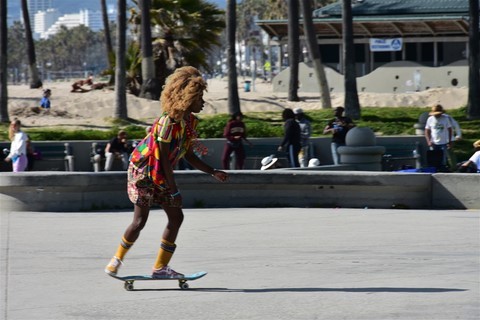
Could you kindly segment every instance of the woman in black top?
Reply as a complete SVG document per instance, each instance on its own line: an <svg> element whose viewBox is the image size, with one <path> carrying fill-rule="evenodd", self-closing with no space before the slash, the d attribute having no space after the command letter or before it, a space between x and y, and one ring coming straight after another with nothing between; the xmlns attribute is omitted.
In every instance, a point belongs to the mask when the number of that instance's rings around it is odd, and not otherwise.
<svg viewBox="0 0 480 320"><path fill-rule="evenodd" d="M295 119L295 115L292 109L287 108L283 111L282 116L284 123L284 138L282 142L278 148L278 151L284 151L288 153L288 157L290 165L290 167L300 167L298 156L301 149L301 140L300 127L298 123Z"/></svg>

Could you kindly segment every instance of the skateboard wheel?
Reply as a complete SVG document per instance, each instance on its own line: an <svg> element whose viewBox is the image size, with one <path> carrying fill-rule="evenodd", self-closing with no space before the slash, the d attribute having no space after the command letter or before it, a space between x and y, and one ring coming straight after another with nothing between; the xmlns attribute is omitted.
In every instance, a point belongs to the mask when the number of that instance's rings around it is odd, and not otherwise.
<svg viewBox="0 0 480 320"><path fill-rule="evenodd" d="M187 282L179 282L179 286L182 290L190 288L189 287L189 286Z"/></svg>
<svg viewBox="0 0 480 320"><path fill-rule="evenodd" d="M130 291L131 291L135 288L134 287L133 283L127 282L125 282L124 286L125 290Z"/></svg>

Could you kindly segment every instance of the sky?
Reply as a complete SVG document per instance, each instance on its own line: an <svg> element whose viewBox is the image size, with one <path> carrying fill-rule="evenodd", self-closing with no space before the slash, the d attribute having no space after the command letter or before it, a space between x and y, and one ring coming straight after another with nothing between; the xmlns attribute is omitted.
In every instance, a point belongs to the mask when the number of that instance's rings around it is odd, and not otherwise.
<svg viewBox="0 0 480 320"><path fill-rule="evenodd" d="M82 1L74 0L53 0L53 7L58 9L62 14L69 13L76 13L83 9L87 9L95 11L100 10L100 0L80 0ZM9 17L13 18L13 20L20 20L21 9L20 0L7 0L7 9ZM225 9L226 5L226 0L205 0L211 3L217 4L220 8ZM116 0L107 0L107 4L116 4ZM126 2L130 2L129 0Z"/></svg>

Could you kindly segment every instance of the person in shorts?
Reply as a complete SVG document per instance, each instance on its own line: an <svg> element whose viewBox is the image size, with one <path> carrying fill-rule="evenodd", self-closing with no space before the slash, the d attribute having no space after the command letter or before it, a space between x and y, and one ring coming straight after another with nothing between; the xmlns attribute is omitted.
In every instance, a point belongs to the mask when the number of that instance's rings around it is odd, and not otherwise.
<svg viewBox="0 0 480 320"><path fill-rule="evenodd" d="M163 233L158 254L153 267L152 278L182 278L183 274L176 272L168 266L176 248L175 242L184 217L182 209L182 195L176 184L173 169L180 159L184 158L195 168L209 174L215 179L222 182L226 181L228 177L227 173L213 168L201 160L196 154L206 154L206 148L198 142L196 128L198 120L194 115L202 110L204 105L203 94L206 89L207 85L200 72L195 67L181 67L168 77L160 99L163 113L155 122L146 138L139 143L131 154L128 172L128 191L129 199L134 203L134 213L133 220L127 228L113 257L106 267L105 272L111 275L116 275L128 250L133 246L148 219L151 206L160 205L166 213L168 221Z"/></svg>

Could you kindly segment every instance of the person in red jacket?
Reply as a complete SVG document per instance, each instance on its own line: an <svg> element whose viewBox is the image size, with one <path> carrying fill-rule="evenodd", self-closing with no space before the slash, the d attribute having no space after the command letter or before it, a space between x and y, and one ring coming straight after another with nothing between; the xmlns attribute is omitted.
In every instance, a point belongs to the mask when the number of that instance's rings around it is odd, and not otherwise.
<svg viewBox="0 0 480 320"><path fill-rule="evenodd" d="M246 129L245 125L243 121L243 114L240 112L238 112L233 114L231 118L228 122L224 129L224 137L227 139L222 156L222 164L224 170L230 169L230 162L232 151L235 155L235 169L240 170L244 168L244 162L246 157L244 148L242 140L245 140L250 146L251 144L246 137Z"/></svg>

